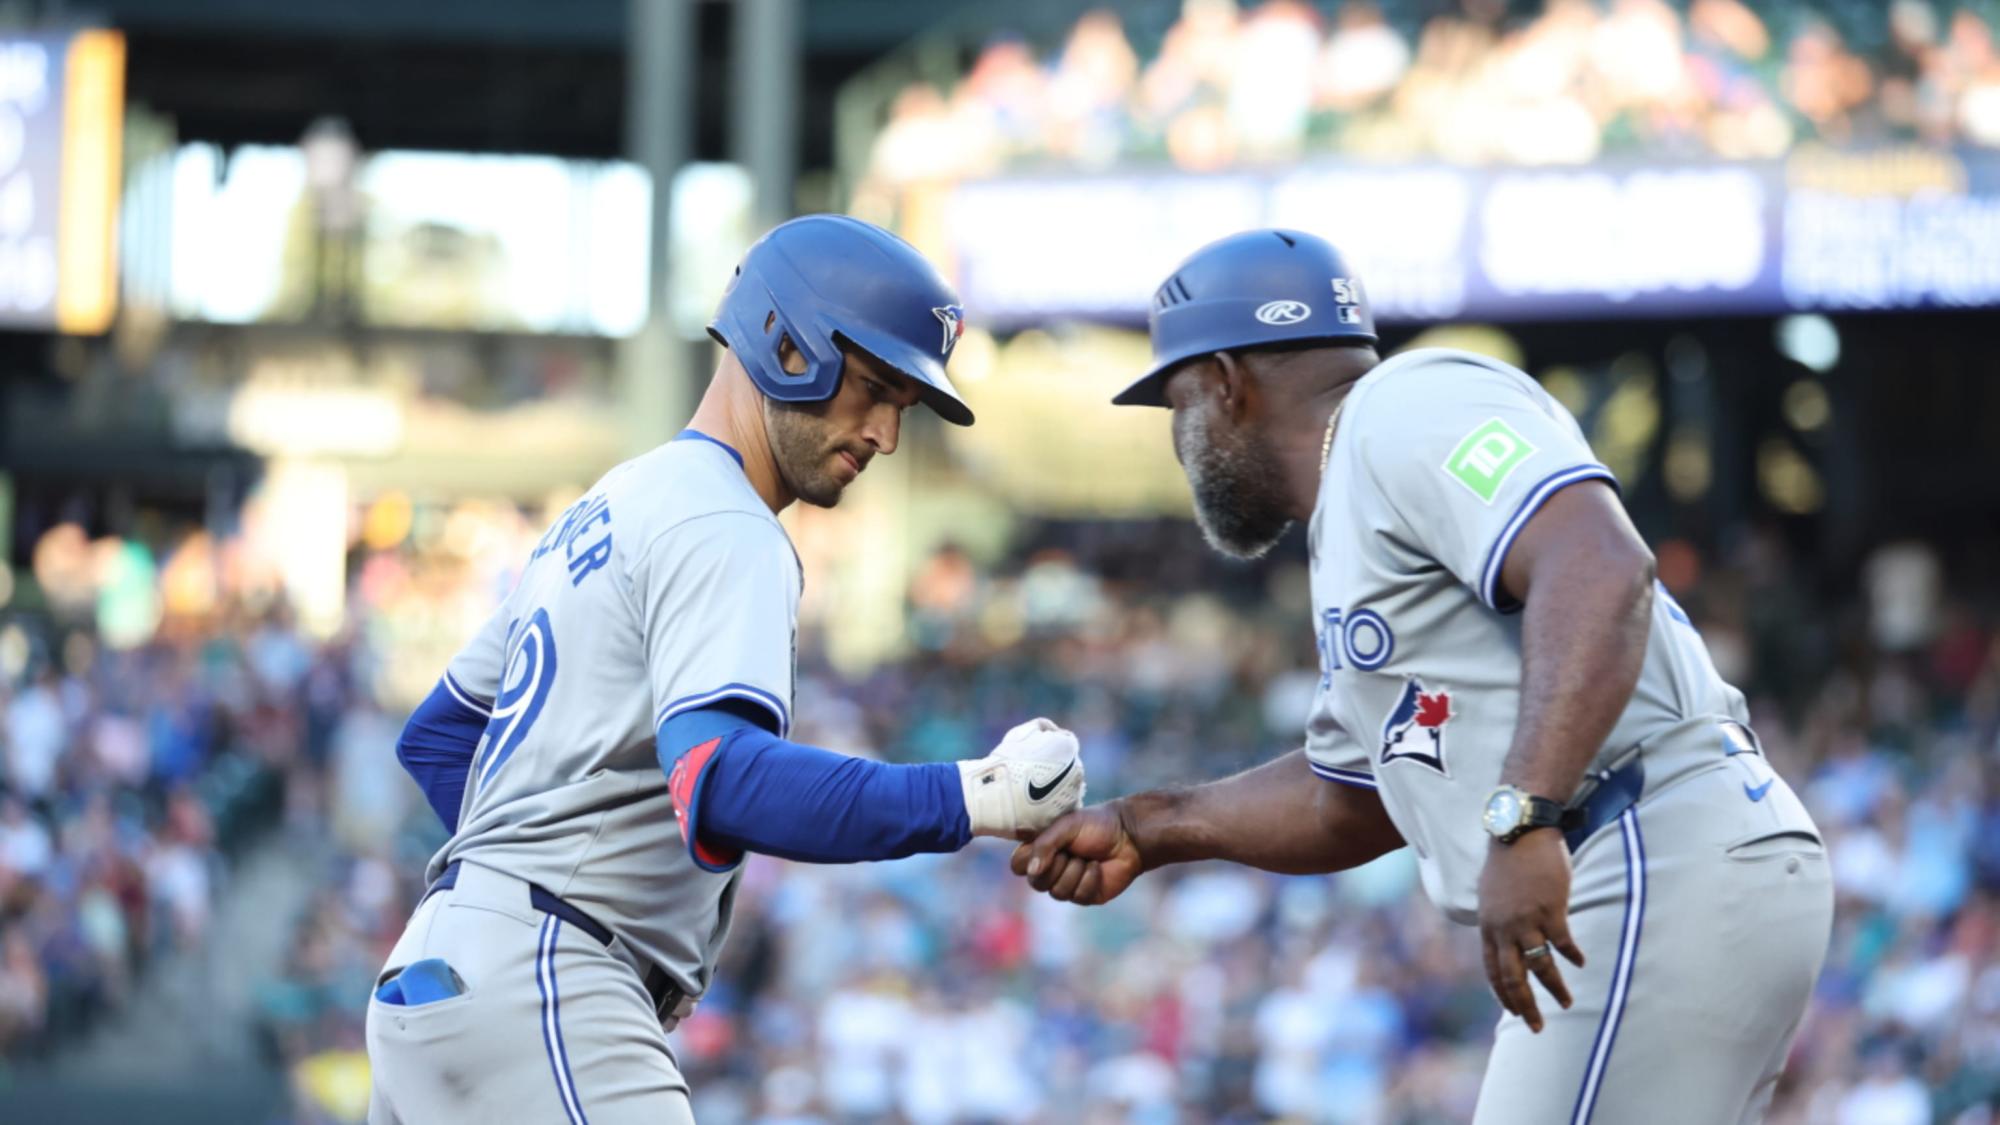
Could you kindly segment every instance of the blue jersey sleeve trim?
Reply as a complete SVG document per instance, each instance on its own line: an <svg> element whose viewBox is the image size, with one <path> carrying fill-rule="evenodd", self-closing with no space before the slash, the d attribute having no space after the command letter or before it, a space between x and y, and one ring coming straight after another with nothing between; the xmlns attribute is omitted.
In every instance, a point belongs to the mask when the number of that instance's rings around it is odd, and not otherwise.
<svg viewBox="0 0 2000 1125"><path fill-rule="evenodd" d="M671 441L692 440L705 441L720 447L734 459L740 468L744 467L744 459L741 453L727 443L702 432L689 428L679 432Z"/></svg>
<svg viewBox="0 0 2000 1125"><path fill-rule="evenodd" d="M708 691L685 696L669 703L660 710L655 721L656 731L670 720L685 713L708 707L726 700L743 700L757 705L768 711L777 723L776 732L780 738L789 734L789 716L787 707L776 695L765 689L742 683L730 683Z"/></svg>
<svg viewBox="0 0 2000 1125"><path fill-rule="evenodd" d="M414 711L395 745L398 761L411 776L446 829L455 833L474 755L489 719L486 713L461 701L446 677L440 681Z"/></svg>
<svg viewBox="0 0 2000 1125"><path fill-rule="evenodd" d="M1310 767L1316 775L1326 780L1373 791L1379 791L1379 784L1373 776L1363 771L1349 770L1323 766L1309 761Z"/></svg>
<svg viewBox="0 0 2000 1125"><path fill-rule="evenodd" d="M441 681L455 699L469 709L483 715L490 717L492 706L491 700L483 699L469 691L455 679L448 670L444 674Z"/></svg>
<svg viewBox="0 0 2000 1125"><path fill-rule="evenodd" d="M1548 499L1567 486L1587 480L1605 480L1616 491L1619 485L1608 468L1600 464L1589 463L1560 470L1546 477L1529 491L1488 552L1478 591L1481 600L1491 608L1503 613L1517 612L1521 607L1506 595L1500 584L1506 558L1516 538Z"/></svg>

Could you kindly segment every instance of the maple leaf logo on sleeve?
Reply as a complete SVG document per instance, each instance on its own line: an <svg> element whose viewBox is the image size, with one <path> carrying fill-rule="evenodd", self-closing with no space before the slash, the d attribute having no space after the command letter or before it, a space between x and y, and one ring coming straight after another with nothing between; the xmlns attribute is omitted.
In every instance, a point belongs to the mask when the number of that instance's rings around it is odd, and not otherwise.
<svg viewBox="0 0 2000 1125"><path fill-rule="evenodd" d="M1413 675L1407 678L1401 695L1384 722L1380 763L1403 760L1419 763L1448 777L1444 731L1452 718L1450 694L1443 690L1428 692L1420 678Z"/></svg>

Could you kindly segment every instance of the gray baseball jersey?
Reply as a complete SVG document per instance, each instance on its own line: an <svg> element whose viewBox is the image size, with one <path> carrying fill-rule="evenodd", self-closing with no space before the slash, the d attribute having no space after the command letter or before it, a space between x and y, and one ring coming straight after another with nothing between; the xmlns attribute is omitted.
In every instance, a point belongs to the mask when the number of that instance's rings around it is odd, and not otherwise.
<svg viewBox="0 0 2000 1125"><path fill-rule="evenodd" d="M736 871L728 857L700 855L685 840L655 746L655 731L673 714L729 698L767 709L781 736L789 727L801 569L788 537L749 483L734 450L692 432L612 470L552 524L535 549L518 585L446 673L453 692L491 717L471 767L457 832L430 862L433 879L451 862L465 860L540 885L610 927L636 954L666 970L691 997L704 992L727 929Z"/></svg>
<svg viewBox="0 0 2000 1125"><path fill-rule="evenodd" d="M1478 1125L1691 1121L1752 1125L1762 1118L1828 944L1833 899L1825 852L1805 807L1758 753L1740 694L1719 678L1687 616L1658 588L1642 671L1632 697L1591 766L1586 782L1637 758L1644 793L1576 849L1568 921L1588 965L1561 967L1578 1002L1566 1010L1543 998L1544 1032L1532 1035L1518 1016L1502 1018L1475 1119ZM1456 922L1477 923L1478 881L1491 845L1480 816L1510 748L1520 710L1521 622L1499 579L1511 544L1548 498L1569 484L1610 479L1569 414L1523 373L1490 359L1456 351L1418 350L1383 363L1349 393L1311 526L1312 584L1323 674L1306 733L1311 769L1331 781L1373 789L1417 858L1427 894Z"/></svg>
<svg viewBox="0 0 2000 1125"><path fill-rule="evenodd" d="M1515 537L1549 497L1572 483L1613 477L1595 458L1574 419L1528 376L1498 361L1466 352L1426 348L1392 358L1361 379L1348 396L1311 524L1311 577L1323 673L1307 729L1307 755L1322 777L1378 789L1386 809L1418 856L1425 891L1454 921L1477 921L1476 886L1490 842L1480 823L1483 804L1498 782L1519 714L1520 619L1500 583L1500 572ZM1651 737L1699 716L1746 718L1742 696L1718 676L1698 635L1663 587L1655 597L1650 637L1637 689L1591 769L1603 768Z"/></svg>

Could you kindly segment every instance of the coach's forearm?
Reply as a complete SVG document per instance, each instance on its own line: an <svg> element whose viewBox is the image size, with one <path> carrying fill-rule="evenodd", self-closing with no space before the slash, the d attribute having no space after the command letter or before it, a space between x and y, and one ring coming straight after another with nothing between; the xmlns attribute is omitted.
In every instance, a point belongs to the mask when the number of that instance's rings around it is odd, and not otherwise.
<svg viewBox="0 0 2000 1125"><path fill-rule="evenodd" d="M1295 752L1229 778L1190 788L1144 792L1118 801L1121 820L1149 870L1169 864L1219 859L1286 874L1326 873L1357 866L1403 845L1374 791L1323 780L1310 770L1303 751Z"/></svg>
<svg viewBox="0 0 2000 1125"><path fill-rule="evenodd" d="M1649 633L1653 592L1653 562L1650 553L1615 547L1608 551L1569 551L1552 554L1536 568L1526 594L1522 636L1521 707L1515 735L1503 767L1502 780L1534 794L1565 802L1571 797L1626 706L1642 670Z"/></svg>

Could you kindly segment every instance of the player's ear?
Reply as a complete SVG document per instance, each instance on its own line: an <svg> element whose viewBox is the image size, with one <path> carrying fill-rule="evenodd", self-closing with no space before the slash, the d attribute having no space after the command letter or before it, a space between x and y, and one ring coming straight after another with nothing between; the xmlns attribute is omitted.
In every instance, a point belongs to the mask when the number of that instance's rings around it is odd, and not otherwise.
<svg viewBox="0 0 2000 1125"><path fill-rule="evenodd" d="M1215 353L1215 367L1223 410L1233 421L1241 421L1249 409L1254 393L1254 377L1248 365L1236 354L1226 351Z"/></svg>

